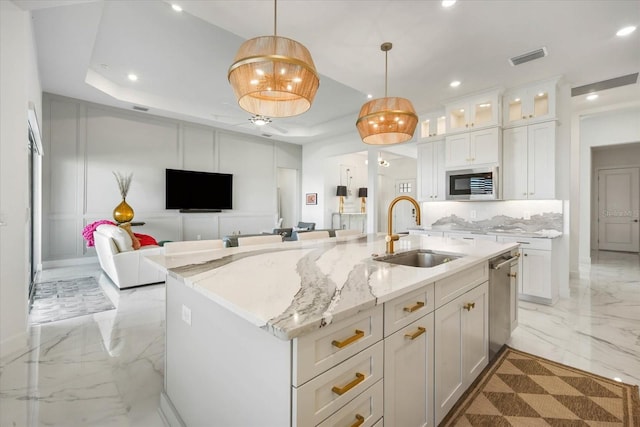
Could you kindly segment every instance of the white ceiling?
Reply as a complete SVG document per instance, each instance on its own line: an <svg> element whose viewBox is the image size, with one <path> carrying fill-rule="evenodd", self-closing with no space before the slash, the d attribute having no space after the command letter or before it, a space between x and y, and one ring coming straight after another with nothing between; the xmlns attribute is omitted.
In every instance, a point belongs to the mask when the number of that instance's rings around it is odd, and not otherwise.
<svg viewBox="0 0 640 427"><path fill-rule="evenodd" d="M185 11L174 13L168 1L13 1L21 7L32 10L43 91L129 109L134 105L149 107L149 113L183 119L253 134L269 133L276 139L299 144L348 132L354 132L357 115L368 94L384 97L384 57L379 44L390 40L394 46L389 55L389 95L410 98L419 114L441 109L444 101L491 88L507 88L559 75L573 87L640 71L640 30L625 38L616 37L616 31L626 25L640 25L640 0L589 0L459 0L451 9L443 9L439 1L363 0L340 1L286 0L278 1L278 34L301 42L310 50L322 81L313 106L307 113L293 118L275 119L272 125L260 129L248 123L249 114L239 109L227 80L227 70L244 39L273 34L273 2L268 0L232 1L175 0ZM596 102L615 102L640 99L640 84L609 91ZM545 46L549 56L517 67L509 65L508 58ZM131 71L139 75L138 82L130 82L126 76ZM451 80L461 80L461 86L455 89L448 87ZM575 98L576 107L585 108L583 98Z"/></svg>

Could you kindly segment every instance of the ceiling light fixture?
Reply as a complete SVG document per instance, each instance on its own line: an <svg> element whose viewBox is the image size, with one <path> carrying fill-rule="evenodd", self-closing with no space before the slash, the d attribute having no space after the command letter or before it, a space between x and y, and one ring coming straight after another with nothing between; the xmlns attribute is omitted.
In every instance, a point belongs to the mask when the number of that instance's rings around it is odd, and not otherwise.
<svg viewBox="0 0 640 427"><path fill-rule="evenodd" d="M626 36L632 33L636 30L636 26L627 26L617 31L616 35L621 37Z"/></svg>
<svg viewBox="0 0 640 427"><path fill-rule="evenodd" d="M364 143L375 145L387 145L401 143L412 138L418 121L418 117L412 104L408 99L397 97L387 97L388 74L388 52L392 47L392 43L386 42L379 47L385 54L385 97L371 100L364 104L361 109L356 124L360 136Z"/></svg>
<svg viewBox="0 0 640 427"><path fill-rule="evenodd" d="M597 99L599 95L595 93L593 93L589 94L586 98L587 100L592 101Z"/></svg>
<svg viewBox="0 0 640 427"><path fill-rule="evenodd" d="M450 83L450 87L455 87L453 88L460 86L461 82L459 81L453 81Z"/></svg>
<svg viewBox="0 0 640 427"><path fill-rule="evenodd" d="M452 6L456 3L456 0L442 0L441 4L443 8L448 8Z"/></svg>
<svg viewBox="0 0 640 427"><path fill-rule="evenodd" d="M268 117L260 115L256 115L248 119L251 123L257 126L263 126L272 122L272 120Z"/></svg>
<svg viewBox="0 0 640 427"><path fill-rule="evenodd" d="M172 4L171 6L173 10L177 12L181 12L183 11L182 7L177 4Z"/></svg>
<svg viewBox="0 0 640 427"><path fill-rule="evenodd" d="M129 73L127 77L128 77L128 79L132 81L136 81L138 80L138 76L136 74L130 73Z"/></svg>
<svg viewBox="0 0 640 427"><path fill-rule="evenodd" d="M274 35L257 37L246 41L240 47L228 72L228 80L232 87L240 107L253 114L274 117L288 117L302 114L310 108L319 86L319 78L311 56L307 48L295 40L277 36L277 0L274 0Z"/></svg>

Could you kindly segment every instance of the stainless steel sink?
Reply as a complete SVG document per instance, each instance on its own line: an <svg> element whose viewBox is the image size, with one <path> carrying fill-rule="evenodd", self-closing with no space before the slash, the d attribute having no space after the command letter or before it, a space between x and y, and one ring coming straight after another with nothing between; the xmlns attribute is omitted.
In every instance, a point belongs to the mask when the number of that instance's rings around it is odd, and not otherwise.
<svg viewBox="0 0 640 427"><path fill-rule="evenodd" d="M449 262L462 257L462 255L456 255L447 253L443 253L430 250L419 249L374 258L374 260L384 262L401 265L423 268L428 268L437 266L447 262Z"/></svg>

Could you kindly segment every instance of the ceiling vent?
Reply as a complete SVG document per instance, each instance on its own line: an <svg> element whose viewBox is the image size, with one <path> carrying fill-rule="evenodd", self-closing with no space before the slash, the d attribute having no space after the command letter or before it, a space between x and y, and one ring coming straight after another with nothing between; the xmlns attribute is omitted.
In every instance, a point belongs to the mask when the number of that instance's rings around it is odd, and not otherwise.
<svg viewBox="0 0 640 427"><path fill-rule="evenodd" d="M519 65L528 62L544 57L548 55L546 47L541 48L518 56L513 57L509 59L509 63L513 66Z"/></svg>
<svg viewBox="0 0 640 427"><path fill-rule="evenodd" d="M139 111L147 112L149 109L146 107L137 106L133 106L133 109Z"/></svg>
<svg viewBox="0 0 640 427"><path fill-rule="evenodd" d="M571 96L573 97L582 95L593 92L597 92L622 86L633 84L637 82L639 73L634 73L626 75L581 86L577 87L571 89Z"/></svg>
<svg viewBox="0 0 640 427"><path fill-rule="evenodd" d="M263 133L260 135L267 138L271 138L272 136L271 134Z"/></svg>

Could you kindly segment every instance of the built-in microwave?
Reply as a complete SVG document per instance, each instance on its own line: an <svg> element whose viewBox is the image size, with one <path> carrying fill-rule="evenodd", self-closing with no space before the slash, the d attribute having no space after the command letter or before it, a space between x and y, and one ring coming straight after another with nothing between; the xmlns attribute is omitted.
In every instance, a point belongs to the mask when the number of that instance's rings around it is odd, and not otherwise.
<svg viewBox="0 0 640 427"><path fill-rule="evenodd" d="M494 200L499 199L498 182L499 184L498 167L482 168L462 170L451 170L446 172L446 196L447 200Z"/></svg>

